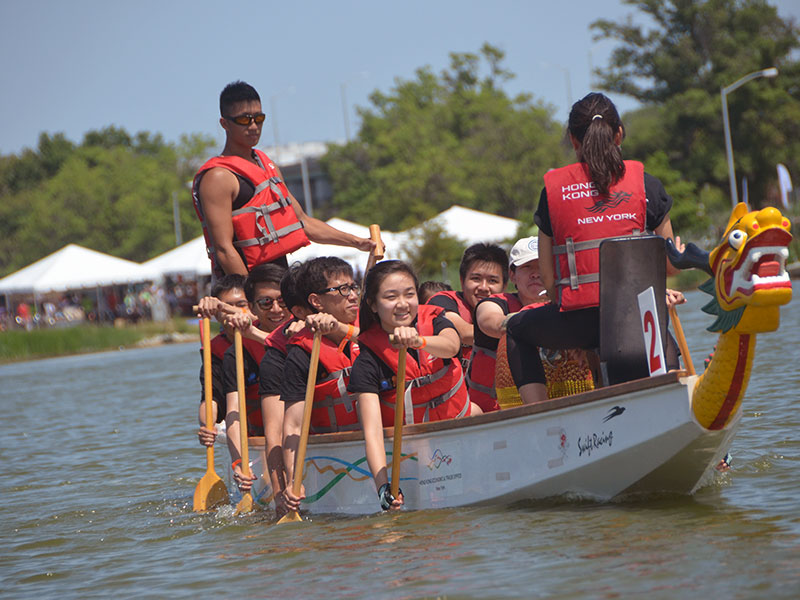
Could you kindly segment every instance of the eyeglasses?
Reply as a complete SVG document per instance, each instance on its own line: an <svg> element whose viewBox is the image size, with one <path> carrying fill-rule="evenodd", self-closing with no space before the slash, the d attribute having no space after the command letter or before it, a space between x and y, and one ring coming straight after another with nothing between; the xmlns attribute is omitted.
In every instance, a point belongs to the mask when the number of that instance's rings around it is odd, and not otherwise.
<svg viewBox="0 0 800 600"><path fill-rule="evenodd" d="M262 298L255 300L255 304L262 310L271 310L275 302L277 302L279 307L284 308L286 307L284 300L280 297L276 299L270 298Z"/></svg>
<svg viewBox="0 0 800 600"><path fill-rule="evenodd" d="M332 287L322 290L316 293L322 294L330 292L338 291L340 295L344 297L348 297L352 293L359 294L360 286L354 283L352 284L344 284L336 287Z"/></svg>
<svg viewBox="0 0 800 600"><path fill-rule="evenodd" d="M241 126L249 126L254 120L256 124L262 124L265 120L267 116L263 113L258 113L256 114L244 114L236 116L230 117L225 117L226 119L231 121Z"/></svg>

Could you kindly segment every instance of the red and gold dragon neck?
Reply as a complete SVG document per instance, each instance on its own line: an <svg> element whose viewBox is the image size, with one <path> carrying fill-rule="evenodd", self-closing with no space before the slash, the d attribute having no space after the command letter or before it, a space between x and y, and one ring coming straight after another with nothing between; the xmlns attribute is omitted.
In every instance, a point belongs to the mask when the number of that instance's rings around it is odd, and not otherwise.
<svg viewBox="0 0 800 600"><path fill-rule="evenodd" d="M722 429L727 425L738 410L748 384L754 356L756 334L777 330L779 323L779 307L789 302L792 295L791 281L784 267L791 239L790 222L776 208L769 207L759 211L748 211L747 206L741 202L733 211L721 243L708 256L707 269L713 277L700 288L714 297L702 310L718 317L708 330L721 332L716 351L706 370L698 379L692 395L692 403L694 414L701 425L712 430Z"/></svg>

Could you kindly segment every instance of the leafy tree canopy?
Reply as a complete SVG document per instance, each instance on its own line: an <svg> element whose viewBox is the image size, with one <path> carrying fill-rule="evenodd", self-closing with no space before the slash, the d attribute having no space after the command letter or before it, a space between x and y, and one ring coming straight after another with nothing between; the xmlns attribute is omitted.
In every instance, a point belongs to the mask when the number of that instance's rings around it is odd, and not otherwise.
<svg viewBox="0 0 800 600"><path fill-rule="evenodd" d="M532 212L542 185L542 175L547 169L565 164L566 158L562 126L552 120L552 110L524 94L511 98L501 86L514 76L502 67L503 51L485 43L479 53L453 53L449 67L437 76L429 67L418 69L414 80L399 80L389 93L377 91L370 96L371 107L358 110L363 121L357 139L343 146L331 146L324 162L334 187L334 206L340 216L363 222L375 222L395 230L415 225L455 204L513 217Z"/></svg>
<svg viewBox="0 0 800 600"><path fill-rule="evenodd" d="M190 193L186 185L214 140L200 135L183 136L178 144L165 143L160 135L140 132L132 136L123 129L110 127L88 132L78 147L62 135L41 134L36 150L27 149L18 156L0 156L0 275L8 274L72 242L135 261L147 260L175 245L172 211L172 193L178 192L182 229L185 235L199 235L200 228L191 205Z"/></svg>
<svg viewBox="0 0 800 600"><path fill-rule="evenodd" d="M776 79L758 79L729 94L728 99L737 179L748 178L751 204L758 206L774 200L777 162L784 162L792 172L800 174L800 64L795 51L800 47L800 31L793 20L782 20L774 7L763 0L626 0L650 26L635 23L631 17L622 23L599 19L591 25L597 39L610 39L619 43L607 68L598 70L602 89L634 97L644 104L643 109L626 121L630 136L625 145L625 154L645 161L649 171L653 162L657 169L673 171L669 178L686 181L681 198L675 188L667 187L676 200L673 219L685 227L706 223L709 212L729 210L728 177L721 112L720 90L751 72L774 66L781 72Z"/></svg>

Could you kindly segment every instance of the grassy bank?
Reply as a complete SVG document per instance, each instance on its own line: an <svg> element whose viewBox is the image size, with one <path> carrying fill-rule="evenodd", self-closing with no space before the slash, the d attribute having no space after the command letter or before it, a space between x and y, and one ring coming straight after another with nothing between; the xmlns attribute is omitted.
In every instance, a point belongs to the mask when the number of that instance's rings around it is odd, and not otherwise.
<svg viewBox="0 0 800 600"><path fill-rule="evenodd" d="M109 325L98 326L89 324L83 324L68 328L44 329L35 329L31 331L7 331L0 333L0 363L100 351L132 346L143 340L166 334L183 333L197 333L197 327L187 323L185 319L176 319L166 323L157 323L149 322L121 327Z"/></svg>

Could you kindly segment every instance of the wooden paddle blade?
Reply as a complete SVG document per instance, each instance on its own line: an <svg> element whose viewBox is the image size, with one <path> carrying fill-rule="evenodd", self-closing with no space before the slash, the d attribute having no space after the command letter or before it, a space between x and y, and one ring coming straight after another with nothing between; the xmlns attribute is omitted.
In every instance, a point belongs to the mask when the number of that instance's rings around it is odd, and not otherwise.
<svg viewBox="0 0 800 600"><path fill-rule="evenodd" d="M229 504L229 495L224 482L216 473L207 471L196 487L193 500L193 510L196 512L204 512L222 504Z"/></svg>
<svg viewBox="0 0 800 600"><path fill-rule="evenodd" d="M238 515L242 513L252 512L254 509L254 503L252 495L248 492L249 493L245 493L240 501L236 506L235 515Z"/></svg>
<svg viewBox="0 0 800 600"><path fill-rule="evenodd" d="M303 520L297 511L291 511L283 516L276 524L281 524L293 522L302 522Z"/></svg>

